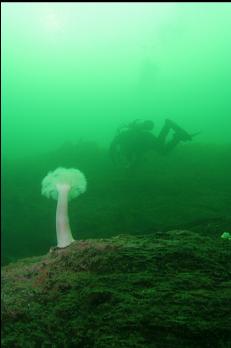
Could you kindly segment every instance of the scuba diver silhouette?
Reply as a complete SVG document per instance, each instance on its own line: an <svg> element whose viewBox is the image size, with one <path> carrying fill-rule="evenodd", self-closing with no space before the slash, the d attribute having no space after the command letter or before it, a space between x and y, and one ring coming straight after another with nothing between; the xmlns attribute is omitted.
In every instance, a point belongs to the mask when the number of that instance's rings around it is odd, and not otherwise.
<svg viewBox="0 0 231 348"><path fill-rule="evenodd" d="M117 133L110 146L110 154L114 164L121 165L128 168L140 161L148 151L155 150L161 154L164 155L168 153L176 147L180 141L184 142L191 141L193 136L197 135L198 133L191 135L188 133L174 122L168 119L166 119L163 127L157 137L151 132L154 127L154 123L150 120L142 121L136 120L128 124L121 127L117 130ZM172 129L174 133L171 140L167 141L167 137Z"/></svg>

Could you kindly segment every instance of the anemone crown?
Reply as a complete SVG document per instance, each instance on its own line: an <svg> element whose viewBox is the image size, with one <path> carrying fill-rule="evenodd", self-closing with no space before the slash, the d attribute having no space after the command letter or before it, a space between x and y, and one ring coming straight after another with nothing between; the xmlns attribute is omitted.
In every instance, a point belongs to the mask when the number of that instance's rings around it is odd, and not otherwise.
<svg viewBox="0 0 231 348"><path fill-rule="evenodd" d="M48 198L52 198L56 200L58 199L58 189L57 185L62 184L70 185L70 189L68 193L68 199L69 201L73 199L86 191L87 184L86 179L84 175L80 170L73 168L66 168L60 167L53 171L50 171L47 175L42 181L42 194Z"/></svg>

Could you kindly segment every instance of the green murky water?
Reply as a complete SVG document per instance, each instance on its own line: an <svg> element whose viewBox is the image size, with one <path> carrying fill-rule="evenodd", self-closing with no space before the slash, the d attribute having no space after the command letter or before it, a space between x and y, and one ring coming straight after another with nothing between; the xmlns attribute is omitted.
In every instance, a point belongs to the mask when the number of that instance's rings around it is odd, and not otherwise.
<svg viewBox="0 0 231 348"><path fill-rule="evenodd" d="M3 264L21 257L44 254L55 242L55 202L41 196L41 181L48 172L59 166L74 167L84 172L88 181L88 189L84 195L70 204L70 219L74 237L78 239L108 237L121 233L141 234L170 229L175 226L189 228L218 238L222 232L231 230L230 222L231 190L231 149L230 140L231 118L230 89L231 73L231 4L227 3L143 3L87 3L53 3L3 3L2 8L2 217ZM202 132L192 142L180 144L172 153L164 157L155 152L131 172L114 166L107 151L118 126L136 119L151 120L156 124L153 133L158 135L166 117L172 119L191 133Z"/></svg>

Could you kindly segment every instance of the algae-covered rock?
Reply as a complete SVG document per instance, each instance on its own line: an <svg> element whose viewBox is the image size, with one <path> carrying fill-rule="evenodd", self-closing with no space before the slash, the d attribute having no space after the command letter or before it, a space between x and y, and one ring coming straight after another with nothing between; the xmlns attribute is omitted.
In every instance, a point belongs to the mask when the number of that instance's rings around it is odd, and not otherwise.
<svg viewBox="0 0 231 348"><path fill-rule="evenodd" d="M25 259L2 268L2 347L18 347L29 348L38 347L135 348L151 348L230 347L231 341L231 269L230 265L231 253L230 244L221 239L215 240L187 231L158 232L153 235L138 236L122 235L109 239L77 241L65 249L53 249L45 256Z"/></svg>

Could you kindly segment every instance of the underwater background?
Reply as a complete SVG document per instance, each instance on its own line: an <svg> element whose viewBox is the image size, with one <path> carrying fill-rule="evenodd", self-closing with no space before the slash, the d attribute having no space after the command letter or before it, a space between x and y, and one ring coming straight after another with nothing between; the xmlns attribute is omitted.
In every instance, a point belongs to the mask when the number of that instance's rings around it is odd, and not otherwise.
<svg viewBox="0 0 231 348"><path fill-rule="evenodd" d="M2 160L1 224L2 230L2 265L21 258L43 254L56 244L55 223L56 202L41 195L41 182L48 172L60 166L77 168L85 174L89 185L86 193L70 203L69 209L71 226L75 239L106 238L123 233L136 235L185 228L218 238L225 231L231 232L231 85L231 3L30 3L1 3L2 13L1 33L2 43ZM154 121L154 134L158 135L166 117L175 121L190 133L201 132L192 142L181 144L165 157L153 152L132 171L115 167L109 155L108 149L118 127L137 119Z"/></svg>

